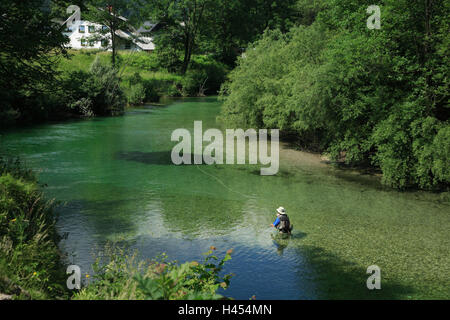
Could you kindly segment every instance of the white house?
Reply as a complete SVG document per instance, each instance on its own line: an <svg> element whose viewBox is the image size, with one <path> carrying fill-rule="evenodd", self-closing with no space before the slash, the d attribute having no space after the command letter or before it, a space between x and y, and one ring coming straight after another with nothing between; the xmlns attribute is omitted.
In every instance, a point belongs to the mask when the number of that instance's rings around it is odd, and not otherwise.
<svg viewBox="0 0 450 320"><path fill-rule="evenodd" d="M108 31L108 27L103 25L84 20L76 20L73 15L64 22L59 22L65 26L64 34L68 37L70 41L68 45L71 49L102 49L111 50L111 37ZM137 30L130 32L119 30L115 31L116 37L116 46L117 50L131 50L151 52L155 49L153 39L149 34L156 25L147 21ZM103 32L101 37L98 36L101 28ZM67 23L72 20L71 24ZM120 18L126 20L126 19L122 17Z"/></svg>

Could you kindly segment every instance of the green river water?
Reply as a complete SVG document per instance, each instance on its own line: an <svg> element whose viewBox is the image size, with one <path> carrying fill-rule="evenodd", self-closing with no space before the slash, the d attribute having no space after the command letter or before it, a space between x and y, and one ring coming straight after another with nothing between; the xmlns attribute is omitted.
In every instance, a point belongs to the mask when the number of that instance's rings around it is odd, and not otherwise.
<svg viewBox="0 0 450 320"><path fill-rule="evenodd" d="M280 172L275 176L260 176L258 166L242 165L173 165L169 154L175 143L170 141L172 131L177 128L193 129L194 120L203 120L203 129L220 127L215 121L221 106L214 98L178 100L164 107L150 106L130 110L125 116L95 119L43 125L1 132L0 154L21 156L28 166L39 171L40 182L47 184L46 194L66 203L59 208L58 230L69 235L60 244L69 255L69 262L80 266L83 273L89 273L95 251L109 241L121 240L138 250L141 258L150 258L164 252L171 258L179 261L202 260L202 255L213 244L221 254L233 247L232 259L227 263L225 272L234 272L230 288L221 293L239 299L249 299L253 294L258 299L389 298L450 298L449 283L450 207L448 202L441 201L439 195L423 192L397 192L382 187L377 177L335 168L321 161L319 156L297 151L284 147L280 150ZM284 206L294 226L292 238L285 240L273 239L273 230L268 226L275 219L275 208ZM368 290L366 268L375 264L381 268L381 290Z"/></svg>

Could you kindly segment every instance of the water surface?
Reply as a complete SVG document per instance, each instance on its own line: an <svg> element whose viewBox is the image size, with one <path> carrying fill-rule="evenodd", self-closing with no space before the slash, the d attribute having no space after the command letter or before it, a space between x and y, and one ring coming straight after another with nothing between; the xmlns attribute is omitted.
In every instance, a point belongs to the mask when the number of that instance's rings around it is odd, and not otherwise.
<svg viewBox="0 0 450 320"><path fill-rule="evenodd" d="M70 254L70 262L81 266L83 272L89 272L93 252L107 241L122 240L138 250L142 258L151 258L164 251L172 259L180 261L202 260L202 255L213 244L221 254L233 247L233 259L227 263L226 271L235 273L230 288L223 293L238 299L249 299L253 294L258 299L375 298L448 298L450 206L436 195L423 192L401 193L382 188L377 177L363 175L357 172L339 170L322 162L318 156L303 153L284 147L280 152L281 170L276 176L259 176L259 167L246 165L176 166L171 163L170 152L175 143L170 141L171 132L177 128L193 129L194 120L203 120L203 129L220 127L215 121L221 105L213 98L181 100L165 107L149 106L129 111L125 116L44 125L4 132L1 136L0 153L22 156L29 166L39 171L40 182L47 184L46 194L66 203L59 210L58 230L69 235L60 245ZM285 206L295 227L291 240L274 241L269 224L274 221L275 208ZM377 293L366 289L366 268L373 264L380 266L383 275L382 290Z"/></svg>

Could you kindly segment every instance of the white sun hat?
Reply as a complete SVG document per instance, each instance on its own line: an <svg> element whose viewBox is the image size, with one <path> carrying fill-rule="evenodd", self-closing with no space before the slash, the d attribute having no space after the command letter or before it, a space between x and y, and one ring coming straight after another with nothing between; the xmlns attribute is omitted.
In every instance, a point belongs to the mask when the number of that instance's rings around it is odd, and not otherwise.
<svg viewBox="0 0 450 320"><path fill-rule="evenodd" d="M277 210L278 213L284 215L286 214L286 212L285 208L281 207L280 206Z"/></svg>

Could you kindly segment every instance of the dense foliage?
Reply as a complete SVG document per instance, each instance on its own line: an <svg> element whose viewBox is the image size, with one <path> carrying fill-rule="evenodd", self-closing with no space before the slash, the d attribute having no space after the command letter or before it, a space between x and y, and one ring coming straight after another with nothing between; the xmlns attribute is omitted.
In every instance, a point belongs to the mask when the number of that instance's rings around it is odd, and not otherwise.
<svg viewBox="0 0 450 320"><path fill-rule="evenodd" d="M54 88L56 81L56 75L54 67L60 56L65 54L64 44L66 40L61 31L60 26L52 22L50 14L42 9L43 0L18 1L4 0L0 4L0 125L13 120L23 118L30 118L38 114L45 104L49 92Z"/></svg>
<svg viewBox="0 0 450 320"><path fill-rule="evenodd" d="M53 212L54 202L45 200L32 172L23 168L17 160L5 160L0 158L0 293L8 294L25 299L38 299L63 298L69 296L64 286L65 275L59 250L57 244L59 239L55 227L55 220Z"/></svg>
<svg viewBox="0 0 450 320"><path fill-rule="evenodd" d="M82 71L77 71L69 73L63 81L61 94L62 100L66 101L67 105L71 111L77 114L86 116L101 115L115 115L120 114L124 111L125 103L125 98L116 69L110 65L101 62L97 57L92 64L88 72Z"/></svg>
<svg viewBox="0 0 450 320"><path fill-rule="evenodd" d="M295 138L301 147L327 152L336 160L343 160L350 165L374 165L382 170L384 184L400 188L415 186L428 189L449 184L450 180L449 73L449 44L448 40L450 5L449 1L414 1L384 0L381 6L381 29L367 29L366 22L369 15L365 12L371 1L346 0L342 1L328 1L320 10L313 25L295 27L285 34L279 31L267 32L239 59L239 65L230 75L230 82L223 87L224 104L221 119L233 126L277 128Z"/></svg>
<svg viewBox="0 0 450 320"><path fill-rule="evenodd" d="M212 247L206 254L204 264L194 261L181 264L167 261L167 256L163 254L150 261L138 261L136 252L131 254L122 247L115 245L108 245L103 253L102 251L93 266L93 282L89 283L73 297L77 300L112 300L116 299L121 300L127 299L136 300L193 300L197 299L206 300L224 298L216 292L220 287L224 289L228 287L231 275L221 275L224 263L230 259L232 250L228 250L223 259L219 259L213 252L216 248ZM90 275L85 275L86 279L91 279Z"/></svg>
<svg viewBox="0 0 450 320"><path fill-rule="evenodd" d="M1 1L0 38L0 122L2 126L25 122L34 123L51 119L58 119L83 115L112 115L121 113L125 105L125 100L120 87L116 70L108 65L97 63L87 72L79 70L71 73L61 73L57 68L61 61L69 57L65 47L67 39L62 33L63 27L52 20L53 16L45 5L47 1L39 0L34 0L29 2Z"/></svg>
<svg viewBox="0 0 450 320"><path fill-rule="evenodd" d="M258 38L266 28L287 30L300 18L296 4L296 0L249 0L245 1L237 0L185 0L181 1L165 0L137 0L138 5L144 9L141 13L142 18L158 22L160 26L155 33L156 50L160 56L164 56L164 60L172 70L177 70L183 74L189 69L192 54L211 54L218 61L233 67L237 57L248 44Z"/></svg>

